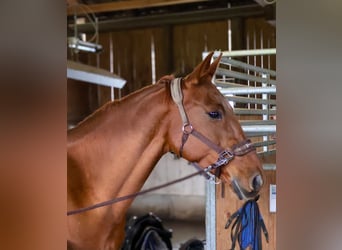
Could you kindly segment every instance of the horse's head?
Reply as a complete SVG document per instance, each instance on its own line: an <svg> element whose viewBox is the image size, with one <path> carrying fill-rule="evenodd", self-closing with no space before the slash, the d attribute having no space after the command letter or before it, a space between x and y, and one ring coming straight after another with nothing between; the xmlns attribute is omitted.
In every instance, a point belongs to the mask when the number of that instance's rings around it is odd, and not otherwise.
<svg viewBox="0 0 342 250"><path fill-rule="evenodd" d="M221 149L226 150L230 153L236 147L238 151L245 147L236 146L247 140L238 121L234 114L233 110L224 96L220 93L212 82L212 78L215 72L221 57L220 55L212 64L210 63L213 53L210 53L193 71L183 79L179 91L182 96L182 104L185 115L180 115L182 108L178 109L177 105L172 105L172 118L170 124L169 144L172 151L192 162L197 162L202 167L206 167L218 161ZM221 167L220 178L223 181L232 184L233 189L240 198L249 199L257 195L263 184L263 177L261 164L256 154L255 150L248 150L240 154L235 154L229 162ZM194 131L201 136L192 136ZM173 94L174 100L177 99L177 94ZM251 144L243 144L248 148ZM184 126L187 122L190 124ZM177 93L177 89L173 91ZM182 127L185 132L182 132Z"/></svg>

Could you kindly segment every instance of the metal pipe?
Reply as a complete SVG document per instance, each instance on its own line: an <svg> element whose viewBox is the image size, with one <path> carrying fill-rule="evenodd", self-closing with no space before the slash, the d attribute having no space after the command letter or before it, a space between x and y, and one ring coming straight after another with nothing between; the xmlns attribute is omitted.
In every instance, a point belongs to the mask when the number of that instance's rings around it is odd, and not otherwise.
<svg viewBox="0 0 342 250"><path fill-rule="evenodd" d="M270 111L259 109L251 109L253 110L249 109L237 108L235 109L234 110L235 114L242 115L262 115L267 114L274 115L276 114L276 110L270 110Z"/></svg>
<svg viewBox="0 0 342 250"><path fill-rule="evenodd" d="M276 125L276 120L240 120L240 125L248 126L259 125Z"/></svg>
<svg viewBox="0 0 342 250"><path fill-rule="evenodd" d="M247 125L249 126L242 125L242 128L245 133L276 133L276 125Z"/></svg>
<svg viewBox="0 0 342 250"><path fill-rule="evenodd" d="M276 92L276 87L237 87L235 88L236 87L232 88L220 89L220 91L223 95L234 94L260 94L264 93L275 94Z"/></svg>
<svg viewBox="0 0 342 250"><path fill-rule="evenodd" d="M222 57L220 63L226 64L234 66L245 69L247 69L255 71L262 73L268 74L272 76L276 76L276 71L262 68L263 67L260 67L252 65L242 62L225 57Z"/></svg>
<svg viewBox="0 0 342 250"><path fill-rule="evenodd" d="M106 70L87 65L75 62L68 60L67 63L67 78L83 81L100 85L118 88L122 88L126 83L126 80L125 80L118 76Z"/></svg>
<svg viewBox="0 0 342 250"><path fill-rule="evenodd" d="M269 55L276 54L276 48L271 48L267 49L263 49L245 50L227 51L221 51L223 57L231 57L248 56L266 55Z"/></svg>
<svg viewBox="0 0 342 250"><path fill-rule="evenodd" d="M216 186L214 182L215 181L208 180L206 183L206 216L205 220L206 228L206 249L211 249L215 250L216 248Z"/></svg>
<svg viewBox="0 0 342 250"><path fill-rule="evenodd" d="M274 105L276 104L276 100L268 99L270 100L265 100L257 98L252 98L237 96L227 96L227 98L230 102L231 101L242 103L248 103L265 104Z"/></svg>
<svg viewBox="0 0 342 250"><path fill-rule="evenodd" d="M264 163L263 165L262 163L263 169L263 170L270 171L275 171L276 169L276 164L268 163Z"/></svg>
<svg viewBox="0 0 342 250"><path fill-rule="evenodd" d="M240 79L253 81L263 83L265 82L265 79L261 77L253 76L246 74L238 72L232 71L226 69L220 68L218 68L216 72L216 74L221 75L228 76L233 78L237 78ZM271 79L268 79L267 83L270 84L275 85L276 83L276 81Z"/></svg>
<svg viewBox="0 0 342 250"><path fill-rule="evenodd" d="M260 147L266 145L275 145L276 143L276 141L274 140L273 140L266 142L262 141L253 143L255 147Z"/></svg>

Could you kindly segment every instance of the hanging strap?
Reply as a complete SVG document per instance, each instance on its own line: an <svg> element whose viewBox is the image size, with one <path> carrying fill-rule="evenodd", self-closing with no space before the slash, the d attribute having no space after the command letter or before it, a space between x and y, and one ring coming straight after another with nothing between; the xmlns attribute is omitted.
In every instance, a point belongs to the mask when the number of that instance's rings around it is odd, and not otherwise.
<svg viewBox="0 0 342 250"><path fill-rule="evenodd" d="M240 249L246 249L247 247L251 247L251 250L262 250L262 246L261 231L264 233L267 244L269 241L268 233L263 219L260 212L257 202L259 195L254 200L248 200L244 205L229 218L226 224L225 229L226 229L233 223L231 231L231 242L232 240L231 250L234 250L238 241Z"/></svg>

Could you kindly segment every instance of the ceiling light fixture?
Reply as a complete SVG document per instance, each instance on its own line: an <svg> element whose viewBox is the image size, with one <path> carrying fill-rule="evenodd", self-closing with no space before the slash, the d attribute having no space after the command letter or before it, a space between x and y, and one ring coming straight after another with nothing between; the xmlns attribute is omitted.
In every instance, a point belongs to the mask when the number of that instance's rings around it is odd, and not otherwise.
<svg viewBox="0 0 342 250"><path fill-rule="evenodd" d="M95 53L101 52L103 48L102 45L83 41L76 37L69 37L68 40L68 47L75 50L75 52L82 51L90 52Z"/></svg>
<svg viewBox="0 0 342 250"><path fill-rule="evenodd" d="M67 41L68 43L68 47L72 49L74 53L78 53L80 51L95 53L101 52L103 48L102 45L98 44L98 20L94 13L92 12L91 11L90 16L87 12L87 8L90 10L86 5L80 4L75 4L70 6L68 6L74 8L74 36L72 37L68 37ZM78 34L77 26L80 21L84 22L84 18L78 19L76 9L78 8L84 11L86 17L93 26L95 31L93 36L92 37L92 38L87 41L86 42L85 34ZM83 36L83 40L79 38ZM95 43L91 42L95 40Z"/></svg>

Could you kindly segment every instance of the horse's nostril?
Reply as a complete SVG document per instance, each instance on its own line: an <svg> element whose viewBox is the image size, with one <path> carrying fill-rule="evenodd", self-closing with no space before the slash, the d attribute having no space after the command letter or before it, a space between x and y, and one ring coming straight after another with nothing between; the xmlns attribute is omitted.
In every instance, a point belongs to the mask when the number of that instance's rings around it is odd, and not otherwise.
<svg viewBox="0 0 342 250"><path fill-rule="evenodd" d="M263 184L263 181L261 175L257 175L253 178L252 183L252 187L254 191L259 191Z"/></svg>

